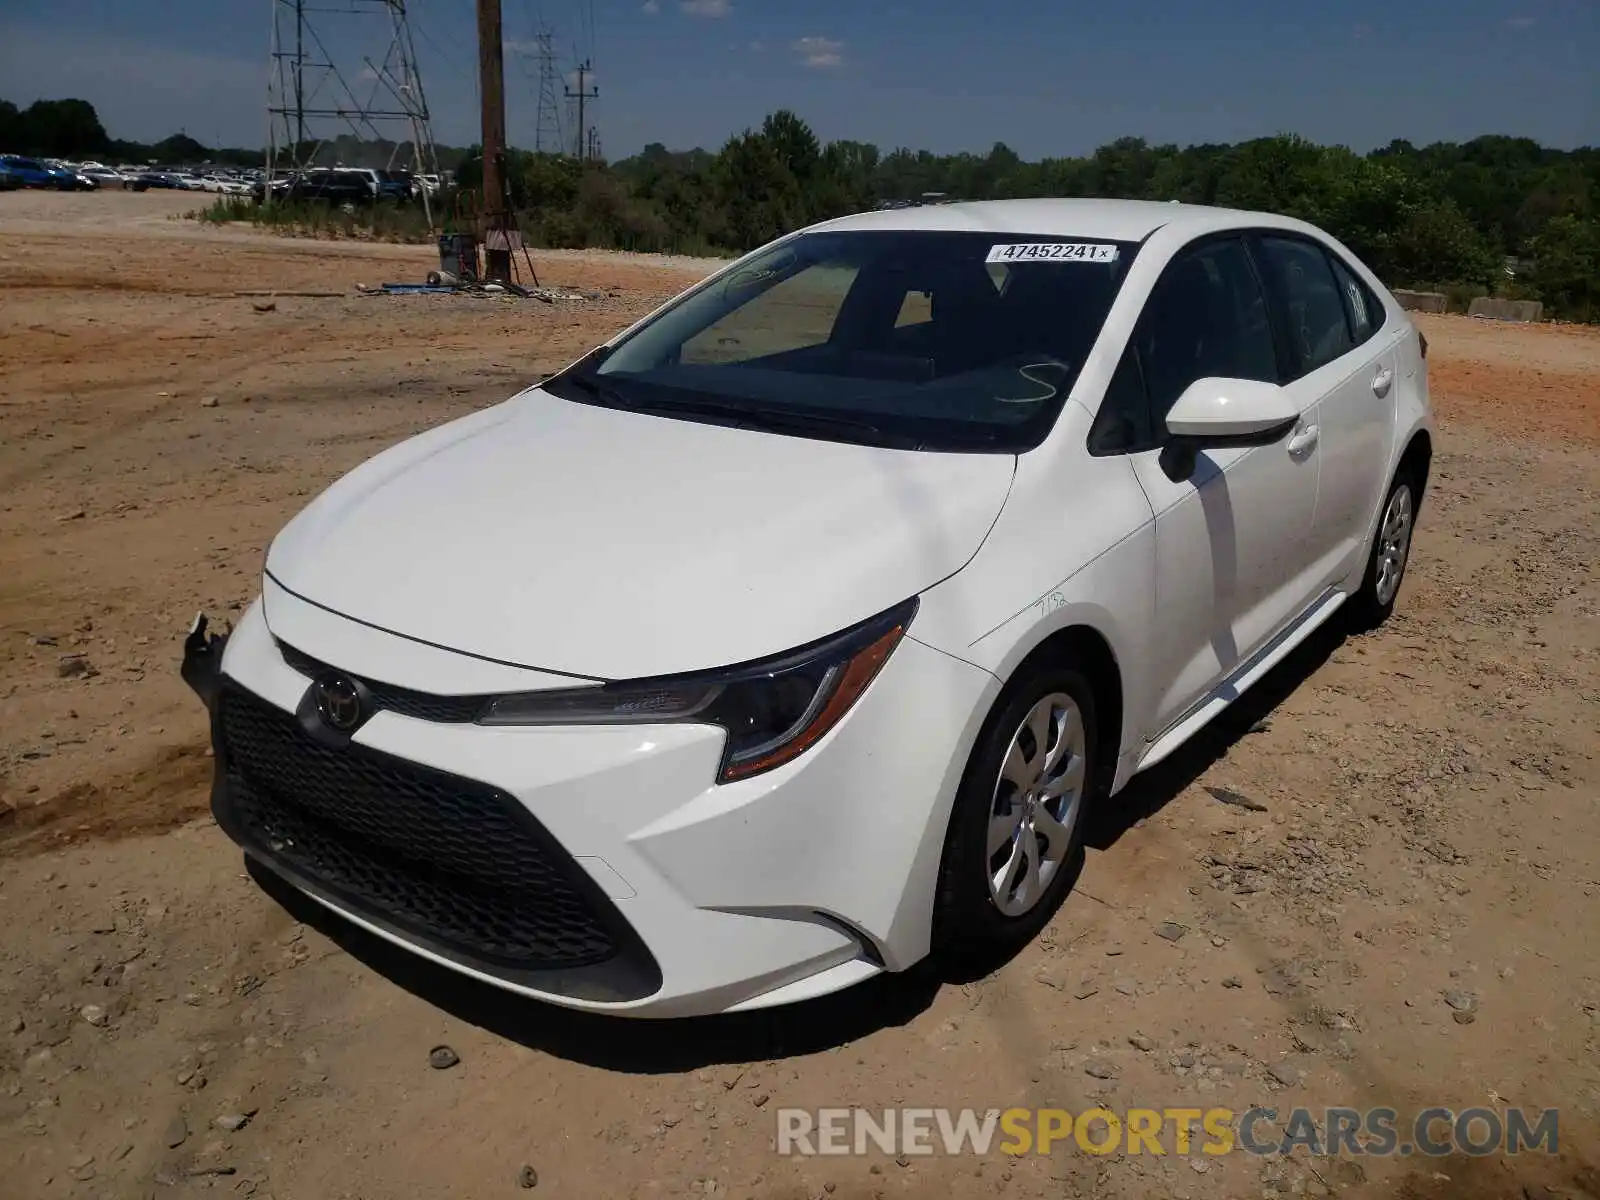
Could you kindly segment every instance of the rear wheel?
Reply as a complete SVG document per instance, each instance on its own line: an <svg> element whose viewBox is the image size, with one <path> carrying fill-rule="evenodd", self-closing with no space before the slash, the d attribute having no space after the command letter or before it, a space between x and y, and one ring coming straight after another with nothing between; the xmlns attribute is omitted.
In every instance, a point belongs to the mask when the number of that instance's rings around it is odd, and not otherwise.
<svg viewBox="0 0 1600 1200"><path fill-rule="evenodd" d="M1096 712L1093 692L1086 676L1069 664L1039 663L1013 680L983 729L958 792L946 840L934 915L934 952L951 965L985 967L1020 948L1047 924L1081 867L1084 818L1096 778Z"/></svg>
<svg viewBox="0 0 1600 1200"><path fill-rule="evenodd" d="M1402 470L1392 485L1380 514L1360 591L1351 600L1351 614L1359 628L1374 628L1387 619L1393 610L1408 563L1414 528L1418 496L1418 482L1411 472Z"/></svg>

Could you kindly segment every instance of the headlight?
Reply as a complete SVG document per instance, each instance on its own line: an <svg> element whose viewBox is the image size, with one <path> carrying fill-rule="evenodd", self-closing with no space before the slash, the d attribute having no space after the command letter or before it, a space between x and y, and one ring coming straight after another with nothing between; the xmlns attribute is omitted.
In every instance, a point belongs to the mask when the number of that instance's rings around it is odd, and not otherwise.
<svg viewBox="0 0 1600 1200"><path fill-rule="evenodd" d="M701 674L501 696L491 702L479 720L482 724L523 726L694 722L722 726L728 736L717 782L728 782L767 771L790 761L821 739L859 699L903 636L918 606L914 597L891 610L825 640L777 658Z"/></svg>

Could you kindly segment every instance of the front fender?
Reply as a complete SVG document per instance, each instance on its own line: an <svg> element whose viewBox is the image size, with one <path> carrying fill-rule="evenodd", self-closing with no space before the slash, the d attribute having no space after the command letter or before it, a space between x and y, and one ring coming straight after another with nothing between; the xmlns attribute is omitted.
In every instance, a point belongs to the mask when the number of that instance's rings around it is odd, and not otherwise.
<svg viewBox="0 0 1600 1200"><path fill-rule="evenodd" d="M1152 509L1126 457L1091 457L1083 445L1090 418L1081 407L1070 402L1062 412L1061 427L1041 448L1020 457L1016 477L1002 513L974 559L959 572L924 593L912 636L1008 681L1026 657L1053 635L1078 625L1092 630L1107 643L1121 673L1124 718L1121 739L1123 752L1141 744L1150 704L1147 632L1155 614L1155 541Z"/></svg>

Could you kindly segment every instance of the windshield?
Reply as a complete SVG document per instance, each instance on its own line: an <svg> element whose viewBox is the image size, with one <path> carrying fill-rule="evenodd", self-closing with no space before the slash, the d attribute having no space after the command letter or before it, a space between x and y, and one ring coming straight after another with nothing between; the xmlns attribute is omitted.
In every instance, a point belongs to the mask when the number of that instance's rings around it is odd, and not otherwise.
<svg viewBox="0 0 1600 1200"><path fill-rule="evenodd" d="M544 384L563 398L828 438L939 450L1022 450L1038 444L1053 423L1095 339L1137 248L1135 243L966 232L875 231L802 234L778 244L688 295L608 350L598 351Z"/></svg>

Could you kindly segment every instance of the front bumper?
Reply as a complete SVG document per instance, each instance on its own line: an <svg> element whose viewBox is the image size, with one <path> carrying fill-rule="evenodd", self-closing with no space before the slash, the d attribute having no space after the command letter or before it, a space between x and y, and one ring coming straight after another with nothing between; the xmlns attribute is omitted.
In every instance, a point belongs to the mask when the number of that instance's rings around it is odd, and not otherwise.
<svg viewBox="0 0 1600 1200"><path fill-rule="evenodd" d="M184 676L212 709L216 765L212 807L223 832L295 886L345 918L445 966L522 994L581 1009L666 1017L756 1008L826 994L887 969L903 969L927 954L934 883L950 804L973 737L999 683L989 674L907 638L850 714L818 746L783 768L735 784L715 785L722 731L697 725L494 728L379 711L342 744L327 744L308 706L307 659L340 660L325 610L317 616L318 645L295 645L287 661L258 601L224 641L197 627L186 644ZM299 602L272 591L273 627L304 640L311 626L287 608ZM371 671L371 630L355 640ZM346 775L342 785L304 765Z"/></svg>

